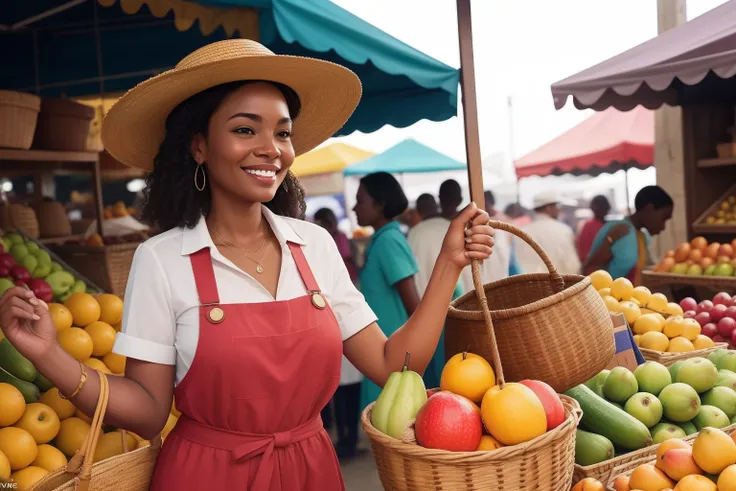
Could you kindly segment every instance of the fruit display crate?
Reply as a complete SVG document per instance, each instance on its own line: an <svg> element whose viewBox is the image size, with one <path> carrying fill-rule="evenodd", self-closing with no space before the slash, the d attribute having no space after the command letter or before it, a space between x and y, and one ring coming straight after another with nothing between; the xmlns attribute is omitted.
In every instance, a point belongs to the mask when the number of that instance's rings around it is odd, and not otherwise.
<svg viewBox="0 0 736 491"><path fill-rule="evenodd" d="M665 352L647 349L643 348L639 348L641 353L647 361L654 361L668 367L678 361L698 357L706 358L710 354L719 349L728 349L728 343L716 343L715 346L708 348L686 352Z"/></svg>
<svg viewBox="0 0 736 491"><path fill-rule="evenodd" d="M721 234L732 234L736 235L736 185L734 185L722 195L703 213L697 218L693 224L693 231L697 234L710 234L714 233ZM720 220L723 223L715 223ZM718 216L720 214L725 216Z"/></svg>
<svg viewBox="0 0 736 491"><path fill-rule="evenodd" d="M736 293L736 276L703 276L663 273L651 271L643 271L642 276L643 284L651 289L654 289L673 285L698 287L699 286L711 289L718 289L732 293Z"/></svg>

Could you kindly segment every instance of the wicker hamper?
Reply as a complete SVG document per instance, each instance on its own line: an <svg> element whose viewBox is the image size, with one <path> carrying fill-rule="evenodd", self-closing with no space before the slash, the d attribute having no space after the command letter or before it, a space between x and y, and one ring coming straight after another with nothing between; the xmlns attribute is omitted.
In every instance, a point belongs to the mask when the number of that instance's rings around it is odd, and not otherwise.
<svg viewBox="0 0 736 491"><path fill-rule="evenodd" d="M579 404L572 398L561 395L566 417L561 425L527 442L490 451L456 452L424 448L416 443L412 425L405 431L401 440L386 436L371 425L371 413L375 402L366 407L361 416L362 425L369 438L383 487L387 491L554 491L569 490L574 466L576 429L582 415ZM481 282L477 262L473 263L473 277L489 345L490 361L495 371L498 385L504 387L504 371L495 341L494 326Z"/></svg>
<svg viewBox="0 0 736 491"><path fill-rule="evenodd" d="M48 99L44 98L41 102L40 111L33 144L33 148L62 151L85 151L87 147L87 141L90 125L95 116L95 108L66 99Z"/></svg>
<svg viewBox="0 0 736 491"><path fill-rule="evenodd" d="M40 238L40 231L39 224L36 213L33 208L20 204L11 204L7 202L0 202L0 229L7 231L17 231L31 238L36 239Z"/></svg>
<svg viewBox="0 0 736 491"><path fill-rule="evenodd" d="M124 297L126 285L134 254L140 242L129 243L101 246L95 246L72 244L61 245L53 247L54 252L60 256L64 261L81 274L85 276L107 292L112 293L122 298Z"/></svg>
<svg viewBox="0 0 736 491"><path fill-rule="evenodd" d="M716 343L714 347L707 348L686 352L664 352L641 348L639 348L644 358L648 361L655 361L667 367L669 367L678 361L699 357L707 358L712 353L720 349L728 349L728 343Z"/></svg>
<svg viewBox="0 0 736 491"><path fill-rule="evenodd" d="M14 148L26 150L30 148L33 140L40 108L41 99L36 95L13 91L0 90L0 148Z"/></svg>
<svg viewBox="0 0 736 491"><path fill-rule="evenodd" d="M40 238L66 237L72 235L72 229L71 222L62 204L58 201L46 200L37 205L36 209L39 224Z"/></svg>
<svg viewBox="0 0 736 491"><path fill-rule="evenodd" d="M548 274L524 274L510 277L484 286L485 295L488 299L499 352L508 381L534 379L546 382L559 393L586 381L605 368L615 353L613 325L605 304L586 276L577 275L561 275L538 244L524 232L509 224L492 220L491 227L514 234L530 245L541 257L549 270ZM468 350L491 360L489 336L475 292L469 292L452 302L447 315L445 330L445 353L447 360L455 354Z"/></svg>

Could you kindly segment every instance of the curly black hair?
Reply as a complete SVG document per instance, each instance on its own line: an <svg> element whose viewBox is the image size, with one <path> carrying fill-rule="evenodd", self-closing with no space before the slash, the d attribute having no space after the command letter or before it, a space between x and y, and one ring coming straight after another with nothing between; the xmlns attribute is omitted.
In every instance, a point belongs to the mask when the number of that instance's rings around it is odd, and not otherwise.
<svg viewBox="0 0 736 491"><path fill-rule="evenodd" d="M141 218L150 225L163 230L179 227L193 228L202 216L208 216L211 202L211 191L208 179L203 191L198 191L194 186L194 174L197 164L191 152L191 141L196 134L206 135L211 116L228 95L242 86L257 81L239 81L214 86L191 97L179 104L168 116L165 123L165 137L154 160L153 170L146 178L147 186L144 191ZM272 200L264 204L276 214L294 218L304 219L306 215L305 190L290 170ZM285 97L292 120L297 118L301 108L300 100L294 90L280 83L266 81L278 88Z"/></svg>

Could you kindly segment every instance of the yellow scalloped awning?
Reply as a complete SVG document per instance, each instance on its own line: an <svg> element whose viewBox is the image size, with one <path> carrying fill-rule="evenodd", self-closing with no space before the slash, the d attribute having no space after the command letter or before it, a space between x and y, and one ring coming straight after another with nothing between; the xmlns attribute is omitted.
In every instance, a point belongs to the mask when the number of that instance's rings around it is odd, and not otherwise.
<svg viewBox="0 0 736 491"><path fill-rule="evenodd" d="M259 40L259 17L257 8L247 7L239 7L221 8L204 6L196 3L179 0L98 0L99 4L106 7L112 6L119 1L123 11L128 14L136 14L145 3L151 13L158 18L164 18L170 11L174 11L175 25L179 31L185 31L191 28L198 19L201 33L206 36L215 31L221 25L229 38L237 31L244 38Z"/></svg>
<svg viewBox="0 0 736 491"><path fill-rule="evenodd" d="M359 162L375 155L374 153L342 143L335 143L328 146L322 147L297 157L292 166L291 170L296 176L301 177L313 175L341 172L345 167Z"/></svg>

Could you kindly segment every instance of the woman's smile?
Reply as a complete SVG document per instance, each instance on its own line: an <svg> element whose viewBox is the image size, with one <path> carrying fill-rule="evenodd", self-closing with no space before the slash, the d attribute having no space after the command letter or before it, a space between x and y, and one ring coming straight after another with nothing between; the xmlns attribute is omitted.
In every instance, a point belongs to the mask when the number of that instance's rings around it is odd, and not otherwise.
<svg viewBox="0 0 736 491"><path fill-rule="evenodd" d="M255 166L251 166L241 167L241 168L249 178L253 179L257 182L269 186L276 182L277 176L281 170L279 166L275 165L257 165Z"/></svg>

